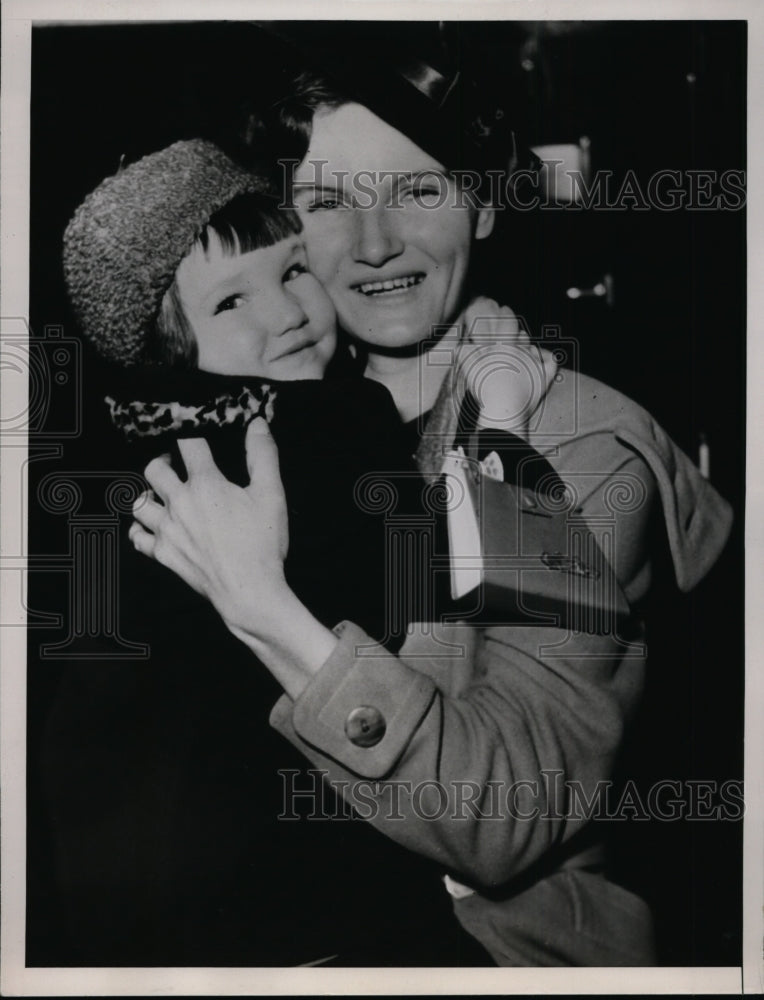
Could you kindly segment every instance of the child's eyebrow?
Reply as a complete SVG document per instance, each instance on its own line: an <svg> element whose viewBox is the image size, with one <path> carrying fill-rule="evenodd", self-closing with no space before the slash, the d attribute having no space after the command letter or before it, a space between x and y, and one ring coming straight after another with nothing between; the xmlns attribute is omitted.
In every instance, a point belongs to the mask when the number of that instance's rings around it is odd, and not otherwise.
<svg viewBox="0 0 764 1000"><path fill-rule="evenodd" d="M238 273L229 276L215 283L201 298L200 303L202 306L206 306L212 301L219 300L236 291L240 286L243 280L244 274Z"/></svg>
<svg viewBox="0 0 764 1000"><path fill-rule="evenodd" d="M326 192L335 193L342 188L338 185L334 185L318 184L312 181L295 181L292 188L296 191L301 191Z"/></svg>
<svg viewBox="0 0 764 1000"><path fill-rule="evenodd" d="M200 303L204 308L211 302L222 299L235 292L239 291L246 282L249 276L247 267L242 269L221 279L201 297ZM305 253L305 246L303 240L295 234L287 248L287 256L291 257L299 253Z"/></svg>

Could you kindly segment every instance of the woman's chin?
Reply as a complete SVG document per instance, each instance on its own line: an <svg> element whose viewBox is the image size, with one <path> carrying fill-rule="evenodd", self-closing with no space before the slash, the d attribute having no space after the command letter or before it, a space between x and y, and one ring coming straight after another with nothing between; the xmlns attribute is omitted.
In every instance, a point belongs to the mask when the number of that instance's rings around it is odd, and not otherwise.
<svg viewBox="0 0 764 1000"><path fill-rule="evenodd" d="M355 322L345 327L352 331L353 339L362 343L370 350L379 350L383 352L410 352L415 353L423 342L434 339L434 331L439 327L437 322L430 323L370 324L367 320L366 324Z"/></svg>
<svg viewBox="0 0 764 1000"><path fill-rule="evenodd" d="M370 351L393 352L416 352L420 344L437 341L442 336L446 310L443 303L423 302L424 308L411 308L411 303L399 301L395 306L391 303L383 307L376 304L365 309L338 309L341 325L351 336L353 340L363 343Z"/></svg>

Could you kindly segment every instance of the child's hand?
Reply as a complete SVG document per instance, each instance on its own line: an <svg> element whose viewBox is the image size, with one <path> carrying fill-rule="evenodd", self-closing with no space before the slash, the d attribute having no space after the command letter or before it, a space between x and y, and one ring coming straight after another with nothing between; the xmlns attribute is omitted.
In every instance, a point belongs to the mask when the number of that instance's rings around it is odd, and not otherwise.
<svg viewBox="0 0 764 1000"><path fill-rule="evenodd" d="M557 363L551 353L534 345L511 309L500 306L492 300L482 297L473 301L463 313L464 338L458 346L454 375L455 396L460 406L467 393L473 398L478 408L478 427L496 428L527 437L529 420L544 398L557 372Z"/></svg>
<svg viewBox="0 0 764 1000"><path fill-rule="evenodd" d="M500 305L496 301L485 296L477 296L465 308L460 319L463 329L462 340L483 346L497 342L514 342L519 336L528 336L523 333L520 320L510 307Z"/></svg>

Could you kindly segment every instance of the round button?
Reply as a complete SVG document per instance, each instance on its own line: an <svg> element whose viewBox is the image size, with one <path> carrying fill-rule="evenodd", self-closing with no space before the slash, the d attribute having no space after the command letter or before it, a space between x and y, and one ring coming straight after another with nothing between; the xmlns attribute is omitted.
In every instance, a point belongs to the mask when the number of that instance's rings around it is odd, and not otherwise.
<svg viewBox="0 0 764 1000"><path fill-rule="evenodd" d="M380 742L386 732L386 722L378 709L370 706L360 706L349 713L345 723L345 731L348 738L354 745L365 748L374 746Z"/></svg>

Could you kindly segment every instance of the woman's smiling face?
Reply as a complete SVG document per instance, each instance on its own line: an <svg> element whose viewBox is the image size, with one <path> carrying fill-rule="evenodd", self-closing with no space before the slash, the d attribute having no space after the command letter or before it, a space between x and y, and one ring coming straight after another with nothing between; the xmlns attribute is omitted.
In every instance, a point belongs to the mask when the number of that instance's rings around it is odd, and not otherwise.
<svg viewBox="0 0 764 1000"><path fill-rule="evenodd" d="M454 320L462 304L473 239L489 235L493 224L493 213L472 207L442 165L419 147L360 104L349 104L315 112L309 150L296 172L294 201L301 215L311 268L329 293L344 329L356 339L383 349L408 348L431 336L434 327Z"/></svg>

